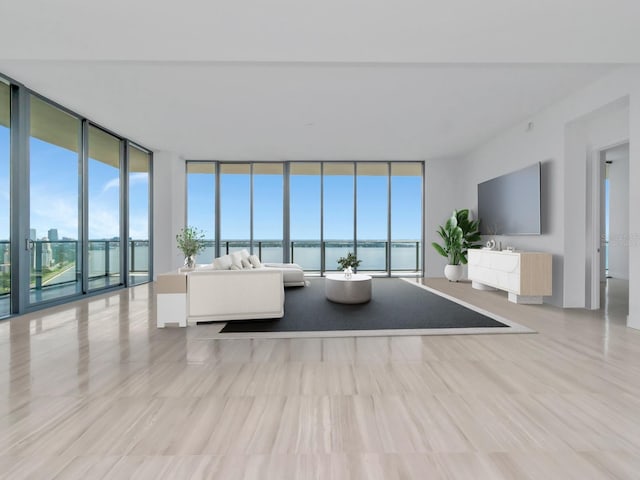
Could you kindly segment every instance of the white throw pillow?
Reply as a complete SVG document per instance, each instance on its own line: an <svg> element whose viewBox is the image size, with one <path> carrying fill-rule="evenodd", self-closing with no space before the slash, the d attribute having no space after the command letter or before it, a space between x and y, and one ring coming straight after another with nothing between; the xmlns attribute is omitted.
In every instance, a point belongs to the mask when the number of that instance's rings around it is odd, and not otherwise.
<svg viewBox="0 0 640 480"><path fill-rule="evenodd" d="M244 260L248 260L250 256L249 250L243 249L240 251L241 257Z"/></svg>
<svg viewBox="0 0 640 480"><path fill-rule="evenodd" d="M253 266L248 259L242 258L241 262L242 264L243 269L252 269L253 267Z"/></svg>
<svg viewBox="0 0 640 480"><path fill-rule="evenodd" d="M231 258L232 264L236 266L240 269L242 269L242 255L240 251L237 251L230 254Z"/></svg>
<svg viewBox="0 0 640 480"><path fill-rule="evenodd" d="M219 257L214 260L213 265L215 269L220 270L229 270L232 264L231 256L229 255L224 255L226 256Z"/></svg>
<svg viewBox="0 0 640 480"><path fill-rule="evenodd" d="M251 255L249 258L249 260L251 264L254 268L260 268L262 264L261 263L259 258L255 255Z"/></svg>

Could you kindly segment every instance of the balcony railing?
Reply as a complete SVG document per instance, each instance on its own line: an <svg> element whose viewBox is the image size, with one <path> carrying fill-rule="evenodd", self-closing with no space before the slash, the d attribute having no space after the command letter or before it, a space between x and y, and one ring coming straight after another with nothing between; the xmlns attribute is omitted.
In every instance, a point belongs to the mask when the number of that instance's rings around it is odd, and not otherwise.
<svg viewBox="0 0 640 480"><path fill-rule="evenodd" d="M362 260L359 271L380 272L401 272L412 273L421 271L421 242L416 240L383 241L379 240L358 240L357 245L358 258ZM314 240L295 240L290 242L290 255L291 261L300 264L306 271L315 272L333 271L337 270L337 259L354 250L354 242L345 240L329 240L321 242ZM263 262L276 262L282 260L283 242L279 240L253 240L253 252L259 256ZM251 242L247 240L222 240L221 245L221 254L227 254L240 249L250 249ZM215 249L215 241L208 238L205 242L205 252L199 257L205 262L212 261Z"/></svg>
<svg viewBox="0 0 640 480"><path fill-rule="evenodd" d="M10 242L6 240L2 240L0 243L0 300L6 297L10 294L11 286L10 271L11 273L10 252ZM0 306L0 316L2 316L5 309Z"/></svg>
<svg viewBox="0 0 640 480"><path fill-rule="evenodd" d="M82 272L77 268L79 252L79 240L36 240L31 242L30 271L30 289L41 290L51 287L72 284L80 281ZM89 240L89 280L95 280L103 277L120 276L120 240L111 239L109 240ZM141 273L148 272L149 260L149 240L130 239L129 244L129 273ZM0 243L0 297L10 293L10 242L3 239Z"/></svg>

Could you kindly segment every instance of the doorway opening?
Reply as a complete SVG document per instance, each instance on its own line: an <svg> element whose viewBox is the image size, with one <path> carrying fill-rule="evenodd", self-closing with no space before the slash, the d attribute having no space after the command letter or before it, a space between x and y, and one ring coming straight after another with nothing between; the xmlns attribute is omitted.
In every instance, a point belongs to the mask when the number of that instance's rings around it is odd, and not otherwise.
<svg viewBox="0 0 640 480"><path fill-rule="evenodd" d="M600 298L599 307L605 310L605 314L616 312L628 315L629 294L629 143L627 142L601 151L599 157L599 165L597 169L601 173L600 186L600 231L599 294Z"/></svg>

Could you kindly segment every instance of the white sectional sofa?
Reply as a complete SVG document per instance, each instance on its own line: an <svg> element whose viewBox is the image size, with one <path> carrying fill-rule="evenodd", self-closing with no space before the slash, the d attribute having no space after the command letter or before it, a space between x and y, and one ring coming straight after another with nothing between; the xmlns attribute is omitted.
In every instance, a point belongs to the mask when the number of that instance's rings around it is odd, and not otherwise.
<svg viewBox="0 0 640 480"><path fill-rule="evenodd" d="M284 314L284 287L305 286L303 269L295 264L263 264L245 250L214 259L213 264L199 265L195 270L175 272L158 276L157 293L157 325L160 329L167 323L177 323L181 326L186 326L187 322L222 321L281 318Z"/></svg>
<svg viewBox="0 0 640 480"><path fill-rule="evenodd" d="M187 274L187 316L190 321L216 321L248 319L262 319L281 318L284 314L284 292L283 275L281 270L265 268L252 270L218 270L210 269L198 269Z"/></svg>

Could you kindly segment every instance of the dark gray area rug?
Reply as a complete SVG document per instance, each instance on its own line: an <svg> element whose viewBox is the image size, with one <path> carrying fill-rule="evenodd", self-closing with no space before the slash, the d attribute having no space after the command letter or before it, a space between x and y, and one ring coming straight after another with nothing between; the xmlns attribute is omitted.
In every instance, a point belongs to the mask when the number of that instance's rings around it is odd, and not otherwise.
<svg viewBox="0 0 640 480"><path fill-rule="evenodd" d="M219 333L259 332L334 331L347 330L423 329L509 327L504 324L424 289L397 278L374 278L372 284L372 300L366 304L352 305L336 304L326 299L324 291L324 278L310 280L310 285L306 287L285 288L285 314L283 318L271 320L234 321L227 324Z"/></svg>

